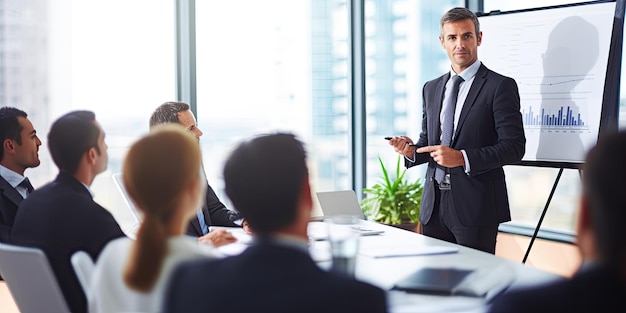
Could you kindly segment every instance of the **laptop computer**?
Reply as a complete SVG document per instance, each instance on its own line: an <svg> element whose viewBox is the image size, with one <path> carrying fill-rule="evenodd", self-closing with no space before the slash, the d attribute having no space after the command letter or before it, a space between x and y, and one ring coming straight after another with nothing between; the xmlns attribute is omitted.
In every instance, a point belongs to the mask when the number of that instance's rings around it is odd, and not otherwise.
<svg viewBox="0 0 626 313"><path fill-rule="evenodd" d="M353 190L343 190L337 191L316 192L320 207L320 208L324 216L347 215L354 216L364 220L364 215L360 206L356 194Z"/></svg>
<svg viewBox="0 0 626 313"><path fill-rule="evenodd" d="M340 191L334 191L318 192L316 193L320 206L320 208L324 216L348 215L357 217L360 219L365 219L365 217L358 201L356 194L353 190L342 190ZM361 235L375 235L383 233L383 230L374 230L358 226L357 229Z"/></svg>

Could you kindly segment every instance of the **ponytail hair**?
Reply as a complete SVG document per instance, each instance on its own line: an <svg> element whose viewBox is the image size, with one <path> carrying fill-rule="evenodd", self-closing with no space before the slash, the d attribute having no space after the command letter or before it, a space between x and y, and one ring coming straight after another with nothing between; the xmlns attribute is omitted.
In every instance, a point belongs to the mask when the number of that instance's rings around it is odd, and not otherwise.
<svg viewBox="0 0 626 313"><path fill-rule="evenodd" d="M154 127L150 133L133 144L126 155L123 167L122 177L130 197L143 214L143 220L131 249L130 255L123 273L124 281L129 288L141 292L149 292L157 281L167 253L167 243L169 235L169 224L175 214L186 188L199 178L201 166L201 158L199 146L196 138L179 124L167 124Z"/></svg>

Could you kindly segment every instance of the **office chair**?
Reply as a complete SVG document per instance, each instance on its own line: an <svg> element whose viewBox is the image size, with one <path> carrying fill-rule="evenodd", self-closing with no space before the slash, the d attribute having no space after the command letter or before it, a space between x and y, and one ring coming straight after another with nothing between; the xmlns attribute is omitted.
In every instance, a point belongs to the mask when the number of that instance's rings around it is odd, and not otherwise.
<svg viewBox="0 0 626 313"><path fill-rule="evenodd" d="M89 298L91 278L95 267L94 262L86 251L76 251L71 258L71 262L74 270L80 283L87 298Z"/></svg>
<svg viewBox="0 0 626 313"><path fill-rule="evenodd" d="M11 293L21 313L52 312L70 312L69 308L65 300L53 271L43 251L37 248L18 246L0 243L0 272L4 278Z"/></svg>

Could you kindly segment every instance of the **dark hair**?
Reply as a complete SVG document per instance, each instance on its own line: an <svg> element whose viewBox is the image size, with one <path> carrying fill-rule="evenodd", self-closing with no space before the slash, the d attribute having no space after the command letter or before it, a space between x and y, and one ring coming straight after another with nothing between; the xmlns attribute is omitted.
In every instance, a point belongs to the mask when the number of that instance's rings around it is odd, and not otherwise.
<svg viewBox="0 0 626 313"><path fill-rule="evenodd" d="M48 134L48 143L51 156L60 171L62 171L74 174L79 166L80 160L86 151L93 147L99 154L98 139L101 130L94 124L95 120L95 114L90 111L73 111L62 116L53 123Z"/></svg>
<svg viewBox="0 0 626 313"><path fill-rule="evenodd" d="M472 11L466 8L462 7L456 7L451 9L445 13L442 17L440 21L440 32L443 37L443 30L444 24L452 22L460 21L468 19L471 19L474 24L475 28L475 35L478 36L480 32L480 26L478 18Z"/></svg>
<svg viewBox="0 0 626 313"><path fill-rule="evenodd" d="M584 199L589 207L592 227L596 237L595 240L600 262L607 262L616 265L626 263L626 212L626 132L622 131L601 137L596 146L588 151L582 175Z"/></svg>
<svg viewBox="0 0 626 313"><path fill-rule="evenodd" d="M179 123L178 113L185 111L190 110L190 106L184 102L165 102L156 109L153 113L150 118L149 124L151 128L157 125L171 123Z"/></svg>
<svg viewBox="0 0 626 313"><path fill-rule="evenodd" d="M23 111L19 109L12 107L2 107L0 110L0 161L2 161L4 154L4 146L3 144L6 139L11 139L16 141L20 146L22 142L20 134L23 129L18 120L19 116L26 118L27 114Z"/></svg>
<svg viewBox="0 0 626 313"><path fill-rule="evenodd" d="M225 190L237 210L245 216L250 226L257 234L262 235L270 233L289 225L295 221L298 202L303 184L308 177L308 171L306 163L306 153L302 143L293 134L283 133L276 133L255 138L247 142L242 143L234 150L226 161L223 174L225 183Z"/></svg>

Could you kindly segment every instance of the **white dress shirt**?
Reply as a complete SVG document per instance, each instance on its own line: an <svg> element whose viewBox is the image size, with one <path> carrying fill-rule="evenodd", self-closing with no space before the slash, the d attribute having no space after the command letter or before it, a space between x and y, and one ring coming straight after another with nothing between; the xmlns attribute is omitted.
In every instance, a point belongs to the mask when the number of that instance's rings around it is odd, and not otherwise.
<svg viewBox="0 0 626 313"><path fill-rule="evenodd" d="M202 258L218 258L222 255L209 245L199 245L195 238L187 236L171 237L168 241L167 254L157 281L150 292L144 293L132 290L126 286L123 276L124 270L134 240L127 238L122 238L111 241L105 248L99 257L93 274L88 297L89 313L132 312L160 312L164 294L170 274L177 264L183 261Z"/></svg>

